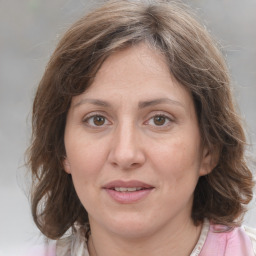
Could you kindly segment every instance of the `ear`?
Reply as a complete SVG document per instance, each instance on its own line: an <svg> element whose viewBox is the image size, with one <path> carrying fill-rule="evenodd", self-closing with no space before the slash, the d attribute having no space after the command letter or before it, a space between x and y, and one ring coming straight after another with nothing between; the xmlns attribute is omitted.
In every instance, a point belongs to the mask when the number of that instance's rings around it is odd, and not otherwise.
<svg viewBox="0 0 256 256"><path fill-rule="evenodd" d="M63 167L66 173L71 174L71 169L70 164L66 156L63 161Z"/></svg>
<svg viewBox="0 0 256 256"><path fill-rule="evenodd" d="M217 166L219 159L219 150L216 148L214 148L211 150L210 151L208 147L204 147L202 154L201 164L199 176L202 176L207 175L212 172L213 169Z"/></svg>

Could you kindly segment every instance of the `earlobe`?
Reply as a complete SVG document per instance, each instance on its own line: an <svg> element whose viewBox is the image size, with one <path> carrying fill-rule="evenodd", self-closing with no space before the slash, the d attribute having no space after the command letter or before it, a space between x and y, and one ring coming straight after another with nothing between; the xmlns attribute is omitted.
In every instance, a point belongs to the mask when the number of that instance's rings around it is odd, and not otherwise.
<svg viewBox="0 0 256 256"><path fill-rule="evenodd" d="M66 156L63 161L63 167L66 173L71 174L71 170L69 161L68 160Z"/></svg>
<svg viewBox="0 0 256 256"><path fill-rule="evenodd" d="M210 151L206 146L203 151L202 158L201 166L200 171L200 176L204 176L207 175L212 172L213 169L217 166L219 159L219 154L217 149L214 149Z"/></svg>

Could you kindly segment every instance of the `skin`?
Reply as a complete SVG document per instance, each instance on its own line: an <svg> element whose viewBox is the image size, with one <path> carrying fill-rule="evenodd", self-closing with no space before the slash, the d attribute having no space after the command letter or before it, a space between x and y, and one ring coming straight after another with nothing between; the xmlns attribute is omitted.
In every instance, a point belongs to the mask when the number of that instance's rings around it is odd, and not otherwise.
<svg viewBox="0 0 256 256"><path fill-rule="evenodd" d="M146 44L143 43L112 54L102 65L89 89L82 94L73 98L67 117L64 140L67 155L64 161L64 167L66 172L71 174L77 194L88 213L91 229L91 236L88 244L91 255L105 256L112 255L150 255L189 255L193 249L199 237L201 226L195 227L191 218L191 212L193 200L193 193L199 177L210 172L213 167L208 149L202 146L197 118L191 94L173 78L169 71L163 56L151 49ZM113 180L138 180L151 185L155 188L143 199L130 204L121 204L112 199L102 187ZM154 102L154 100L165 98L164 102Z"/></svg>

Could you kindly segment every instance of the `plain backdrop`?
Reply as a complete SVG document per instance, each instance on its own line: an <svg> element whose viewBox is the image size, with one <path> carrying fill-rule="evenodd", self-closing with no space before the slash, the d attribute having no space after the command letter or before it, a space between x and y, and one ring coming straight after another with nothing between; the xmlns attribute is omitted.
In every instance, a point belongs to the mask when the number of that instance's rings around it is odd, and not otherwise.
<svg viewBox="0 0 256 256"><path fill-rule="evenodd" d="M23 250L42 241L39 232L33 223L27 198L29 178L25 176L26 169L24 165L24 152L29 144L31 108L34 93L42 75L46 64L59 38L70 25L90 9L98 1L74 0L0 0L0 255L21 255ZM245 120L248 137L251 144L249 148L251 154L255 155L256 131L256 6L256 0L192 0L187 1L198 14L205 25L222 46L222 50L225 55L232 74L235 95L240 108L241 116ZM255 200L250 206L250 210L246 216L245 223L256 228Z"/></svg>

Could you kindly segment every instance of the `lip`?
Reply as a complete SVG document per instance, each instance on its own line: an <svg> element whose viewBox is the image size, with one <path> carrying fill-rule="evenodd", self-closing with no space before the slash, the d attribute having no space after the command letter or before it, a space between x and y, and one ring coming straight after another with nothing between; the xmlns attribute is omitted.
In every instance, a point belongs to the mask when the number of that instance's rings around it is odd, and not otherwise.
<svg viewBox="0 0 256 256"><path fill-rule="evenodd" d="M124 181L120 180L114 180L116 181L112 181L103 186L104 189L113 189L115 187L124 187L128 188L135 187L141 187L146 189L153 188L155 187L151 185L137 180Z"/></svg>
<svg viewBox="0 0 256 256"><path fill-rule="evenodd" d="M146 198L154 189L155 187L149 184L140 181L134 180L128 181L116 180L111 182L110 182L103 186L103 188L107 193L110 197L112 199L117 202L121 204L128 204L135 203L141 200ZM115 187L121 187L128 188L139 187L144 189L140 190L139 190L131 192L123 192L114 190Z"/></svg>

